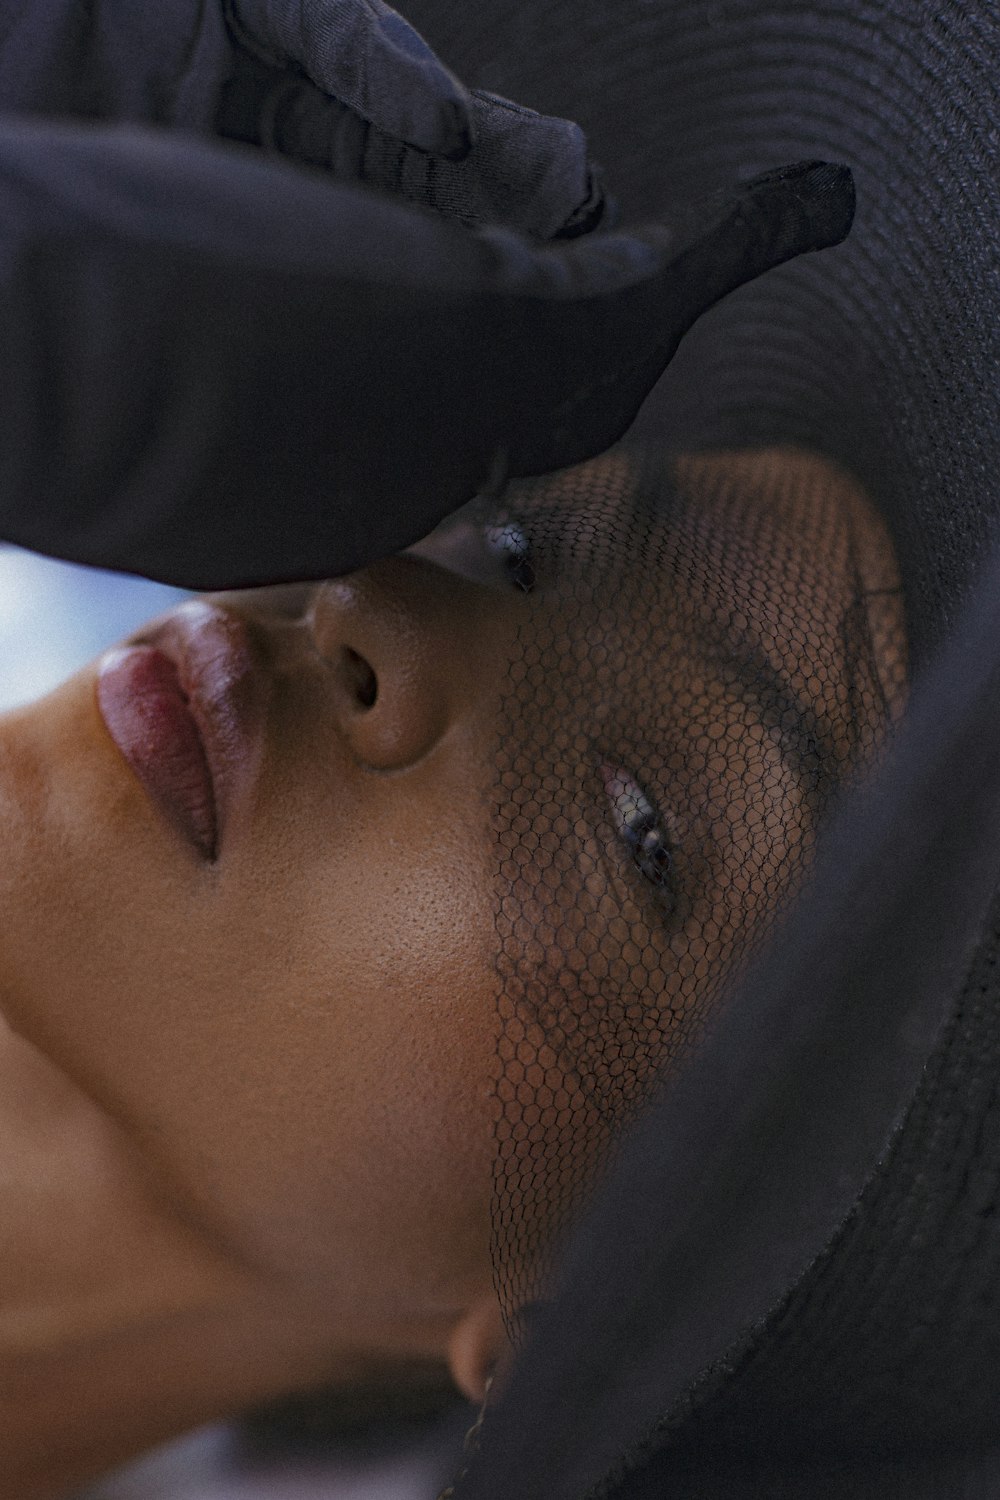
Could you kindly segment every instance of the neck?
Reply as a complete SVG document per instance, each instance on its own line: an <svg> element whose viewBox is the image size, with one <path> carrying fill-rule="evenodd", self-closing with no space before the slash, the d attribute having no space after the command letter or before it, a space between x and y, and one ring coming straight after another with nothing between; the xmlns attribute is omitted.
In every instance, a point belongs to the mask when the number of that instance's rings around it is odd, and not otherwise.
<svg viewBox="0 0 1000 1500"><path fill-rule="evenodd" d="M43 1056L0 1022L0 1346L0 1449L3 1453L0 1500L48 1500L189 1427L220 1418L291 1389L319 1383L331 1374L307 1313L185 1224L112 1122Z"/></svg>

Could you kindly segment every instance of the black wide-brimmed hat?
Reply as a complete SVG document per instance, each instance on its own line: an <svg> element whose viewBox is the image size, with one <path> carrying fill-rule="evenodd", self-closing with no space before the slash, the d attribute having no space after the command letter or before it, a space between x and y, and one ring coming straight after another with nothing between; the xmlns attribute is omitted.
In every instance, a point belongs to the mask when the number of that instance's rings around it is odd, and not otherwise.
<svg viewBox="0 0 1000 1500"><path fill-rule="evenodd" d="M1000 495L1000 187L998 181L1000 17L991 6L911 3L756 4L756 0L673 0L669 3L507 0L470 10L418 0L409 13L452 65L472 81L580 122L628 221L784 159L816 157L850 164L859 193L855 230L840 250L795 262L736 292L697 323L624 442L691 450L794 442L830 456L859 479L890 524L903 576L915 678L912 708L895 755L865 811L846 805L821 854L815 884L689 1079L648 1118L571 1249L562 1299L546 1310L505 1399L486 1426L467 1495L656 1497L994 1495L1000 1485L998 1407L1000 1375L1000 996L995 881L1000 862L1000 575L994 550Z"/></svg>

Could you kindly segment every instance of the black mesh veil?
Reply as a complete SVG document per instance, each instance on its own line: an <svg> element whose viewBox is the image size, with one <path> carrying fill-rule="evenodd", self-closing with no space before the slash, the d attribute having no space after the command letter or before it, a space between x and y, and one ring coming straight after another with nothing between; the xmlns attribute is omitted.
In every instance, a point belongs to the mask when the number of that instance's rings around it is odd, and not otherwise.
<svg viewBox="0 0 1000 1500"><path fill-rule="evenodd" d="M674 1074L711 1023L730 985L808 869L818 830L836 793L872 762L904 700L905 644L900 593L891 544L874 512L846 476L797 449L773 449L744 454L706 453L665 464L662 453L611 456L509 491L501 528L516 578L531 593L520 621L501 713L495 832L499 847L497 913L499 1000L494 1258L502 1299L517 1338L517 1312L543 1292L555 1242L660 1072Z"/></svg>

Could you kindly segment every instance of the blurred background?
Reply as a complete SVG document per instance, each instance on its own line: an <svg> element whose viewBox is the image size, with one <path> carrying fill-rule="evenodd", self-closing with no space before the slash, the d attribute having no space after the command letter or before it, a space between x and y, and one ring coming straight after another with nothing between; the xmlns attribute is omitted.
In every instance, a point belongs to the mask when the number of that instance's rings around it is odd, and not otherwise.
<svg viewBox="0 0 1000 1500"><path fill-rule="evenodd" d="M433 1500L449 1476L443 1469L439 1447L391 1443L383 1452L348 1450L319 1452L310 1443L292 1451L261 1452L258 1442L248 1444L237 1428L214 1428L191 1435L122 1470L76 1496L73 1500Z"/></svg>
<svg viewBox="0 0 1000 1500"><path fill-rule="evenodd" d="M139 626L143 621L186 598L183 592L141 579L53 561L15 547L0 545L0 710L24 704L44 694L107 647Z"/></svg>

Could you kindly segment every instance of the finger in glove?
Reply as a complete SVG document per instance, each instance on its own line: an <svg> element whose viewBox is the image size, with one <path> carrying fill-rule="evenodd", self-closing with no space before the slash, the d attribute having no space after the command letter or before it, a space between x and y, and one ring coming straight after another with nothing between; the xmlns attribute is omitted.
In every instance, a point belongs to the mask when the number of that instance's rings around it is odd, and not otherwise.
<svg viewBox="0 0 1000 1500"><path fill-rule="evenodd" d="M839 244L851 230L856 203L853 175L846 166L808 160L766 172L736 187L674 210L668 223L587 237L558 251L538 248L529 254L515 238L495 229L480 236L496 245L497 265L493 286L510 296L510 313L505 325L508 371L517 366L521 411L510 452L510 473L524 475L547 472L592 457L623 435L692 324L725 295L792 258Z"/></svg>
<svg viewBox="0 0 1000 1500"><path fill-rule="evenodd" d="M466 89L409 23L382 0L323 0L322 4L303 4L301 0L226 0L226 16L236 36L249 51L273 67L298 66L327 96L332 96L386 135L422 151L457 161L468 154L474 141L473 113Z"/></svg>
<svg viewBox="0 0 1000 1500"><path fill-rule="evenodd" d="M660 226L543 246L506 231L469 232L375 194L336 184L263 158L137 129L86 129L6 120L0 128L0 536L45 551L193 587L221 587L341 573L407 546L481 489L503 456L512 473L540 473L596 454L622 434L694 317L733 287L795 254L836 242L849 228L854 197L847 169L810 163L769 175L685 215L680 231Z"/></svg>
<svg viewBox="0 0 1000 1500"><path fill-rule="evenodd" d="M565 119L544 116L496 95L475 89L468 95L477 146L461 160L445 160L409 146L373 126L303 76L268 67L244 52L221 95L216 124L220 134L320 168L339 182L361 181L473 228L495 223L539 239L576 237L610 221L614 210L605 194L600 169L588 158L586 138L578 125Z"/></svg>

